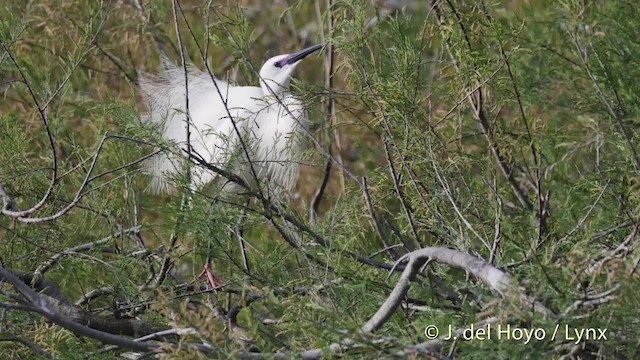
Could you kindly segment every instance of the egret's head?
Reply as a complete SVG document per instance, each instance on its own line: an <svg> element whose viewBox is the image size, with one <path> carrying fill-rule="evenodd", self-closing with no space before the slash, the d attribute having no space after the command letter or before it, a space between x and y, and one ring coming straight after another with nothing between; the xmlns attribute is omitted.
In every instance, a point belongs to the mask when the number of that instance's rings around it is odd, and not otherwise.
<svg viewBox="0 0 640 360"><path fill-rule="evenodd" d="M289 54L279 55L267 60L260 70L261 86L265 95L271 94L270 88L273 92L278 93L285 91L288 87L294 70L297 65L303 58L316 51L322 48L322 45L315 45L295 53Z"/></svg>

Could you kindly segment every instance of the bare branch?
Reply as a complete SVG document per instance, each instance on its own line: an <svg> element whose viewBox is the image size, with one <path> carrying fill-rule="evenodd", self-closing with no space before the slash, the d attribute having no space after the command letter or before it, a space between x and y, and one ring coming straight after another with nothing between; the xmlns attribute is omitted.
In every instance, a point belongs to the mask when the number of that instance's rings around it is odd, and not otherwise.
<svg viewBox="0 0 640 360"><path fill-rule="evenodd" d="M96 164L99 155L103 147L105 142L108 138L108 134L105 134L98 145L84 179L71 202L54 214L43 217L26 217L38 209L32 211L35 207L35 206L31 209L25 211L15 212L7 212L3 210L3 214L15 218L19 221L25 223L38 223L52 221L67 213L69 210L73 209L86 194L83 192L91 180L91 175ZM42 199L46 201L46 197Z"/></svg>
<svg viewBox="0 0 640 360"><path fill-rule="evenodd" d="M385 248L389 248L390 246L389 242L377 218L373 205L369 191L366 177L362 177L362 189L365 201L367 208L375 229L383 244Z"/></svg>
<svg viewBox="0 0 640 360"><path fill-rule="evenodd" d="M27 79L25 75L10 49L3 43L1 43L2 47L9 56L19 73L23 82L27 87L29 93L37 109L45 129L49 143L53 165L50 184L41 199L29 209L22 211L12 211L7 208L7 204L5 201L5 205L0 212L4 215L17 218L28 216L42 208L47 201L53 190L58 180L58 164L56 152L56 147L52 132L49 124L46 109L41 106L30 83Z"/></svg>
<svg viewBox="0 0 640 360"><path fill-rule="evenodd" d="M58 358L51 354L35 343L18 336L4 333L0 333L0 342L14 342L19 343L29 348L33 352L41 357L49 359L56 359Z"/></svg>
<svg viewBox="0 0 640 360"><path fill-rule="evenodd" d="M54 265L59 262L60 259L65 256L74 253L88 251L92 249L96 246L104 244L112 240L123 236L124 235L132 233L138 233L140 230L140 226L136 226L119 232L99 240L93 242L87 243L63 250L62 252L56 254L47 260L42 264L38 266L34 273L37 276L42 276L46 272Z"/></svg>
<svg viewBox="0 0 640 360"><path fill-rule="evenodd" d="M563 311L562 316L565 317L570 313L575 310L581 307L586 307L590 306L599 305L613 300L617 297L613 294L621 287L617 284L610 289L596 294L586 294L581 298L577 300Z"/></svg>
<svg viewBox="0 0 640 360"><path fill-rule="evenodd" d="M503 295L513 286L511 276L484 261L472 256L453 249L432 247L417 250L403 256L395 263L398 264L408 259L408 264L390 295L368 322L362 326L362 331L367 332L372 332L381 328L387 320L391 317L406 295L410 287L410 283L414 280L416 275L421 267L429 260L440 262L454 267L461 268L481 280L493 290Z"/></svg>
<svg viewBox="0 0 640 360"><path fill-rule="evenodd" d="M93 300L94 299L101 296L113 294L113 289L108 287L102 287L90 291L85 294L79 299L75 302L76 307L77 306L81 306L87 304Z"/></svg>

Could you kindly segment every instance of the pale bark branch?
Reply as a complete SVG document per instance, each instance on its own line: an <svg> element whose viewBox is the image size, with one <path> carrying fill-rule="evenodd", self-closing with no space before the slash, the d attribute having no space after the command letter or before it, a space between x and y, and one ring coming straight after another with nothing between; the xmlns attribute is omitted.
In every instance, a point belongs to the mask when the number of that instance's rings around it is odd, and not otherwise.
<svg viewBox="0 0 640 360"><path fill-rule="evenodd" d="M379 309L362 328L362 332L372 332L380 329L392 315L405 297L410 287L411 281L413 281L420 268L429 260L438 262L462 269L466 271L482 281L493 290L502 295L513 286L511 276L480 259L457 250L445 248L433 247L429 247L414 251L403 256L396 262L396 265L408 259L408 264L402 274L393 290L386 300Z"/></svg>

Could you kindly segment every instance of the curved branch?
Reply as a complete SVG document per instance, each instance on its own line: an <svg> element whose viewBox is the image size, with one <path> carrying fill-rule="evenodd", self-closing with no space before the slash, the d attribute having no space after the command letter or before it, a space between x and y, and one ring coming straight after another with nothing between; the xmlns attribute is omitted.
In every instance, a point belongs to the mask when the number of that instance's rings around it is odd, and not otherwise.
<svg viewBox="0 0 640 360"><path fill-rule="evenodd" d="M63 80L58 86L42 106L38 99L35 91L14 55L10 50L11 43L7 46L4 42L0 42L0 45L8 55L21 77L23 82L26 86L32 100L37 109L43 124L50 148L52 160L52 173L48 188L40 200L29 209L22 211L6 207L0 208L0 213L10 217L17 218L22 221L32 214L40 210L46 203L53 192L54 188L60 179L58 176L59 169L57 155L57 149L53 133L49 123L48 113L50 104L60 93L71 77L76 68L80 65L85 56L91 51L95 40L102 31L103 25L105 24L107 17L103 16L100 21L88 44L76 61L75 61Z"/></svg>
<svg viewBox="0 0 640 360"><path fill-rule="evenodd" d="M44 126L50 146L53 165L51 179L47 190L40 200L29 209L22 211L15 210L7 207L6 198L5 201L5 206L0 211L4 215L17 218L28 216L34 213L44 206L49 197L52 193L55 186L58 180L58 163L56 153L57 152L55 143L51 129L48 122L47 109L41 106L30 83L18 63L10 49L3 43L0 44L12 61L21 77L23 82L27 87L27 89L37 109Z"/></svg>
<svg viewBox="0 0 640 360"><path fill-rule="evenodd" d="M109 287L101 287L92 290L86 293L79 299L75 302L76 307L77 306L81 306L87 304L93 300L94 299L101 296L113 294L113 289Z"/></svg>
<svg viewBox="0 0 640 360"><path fill-rule="evenodd" d="M139 233L140 229L140 226L134 226L99 240L93 242L87 243L71 248L66 249L54 255L48 259L43 263L35 269L35 274L41 275L43 274L60 261L60 259L67 255L75 253L80 252L88 251L92 249L96 246L101 245L108 242L113 239L116 239L126 234L133 233Z"/></svg>
<svg viewBox="0 0 640 360"><path fill-rule="evenodd" d="M392 316L394 312L406 295L410 287L410 283L415 277L419 270L428 260L432 260L462 269L473 275L477 278L481 280L493 290L502 295L511 287L512 277L504 272L480 259L454 249L435 247L429 247L414 251L405 255L398 260L394 266L408 259L408 263L399 280L389 296L376 313L361 329L364 332L372 332L378 330Z"/></svg>

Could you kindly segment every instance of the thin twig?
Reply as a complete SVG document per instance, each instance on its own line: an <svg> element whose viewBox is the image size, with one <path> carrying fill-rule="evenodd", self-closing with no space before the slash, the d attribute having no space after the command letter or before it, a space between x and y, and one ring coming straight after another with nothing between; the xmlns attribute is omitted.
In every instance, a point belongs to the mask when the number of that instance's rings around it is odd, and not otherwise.
<svg viewBox="0 0 640 360"><path fill-rule="evenodd" d="M594 73L589 63L588 53L587 52L582 45L579 39L577 32L572 32L571 35L574 41L574 43L580 59L586 72L594 85L601 100L607 109L610 115L615 121L620 131L625 139L635 161L636 168L640 170L640 157L633 142L632 135L625 125L623 115L623 110L619 106L617 112L608 99Z"/></svg>

